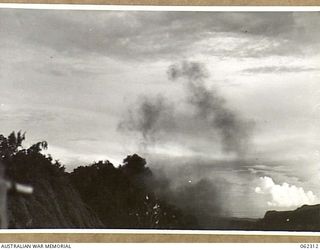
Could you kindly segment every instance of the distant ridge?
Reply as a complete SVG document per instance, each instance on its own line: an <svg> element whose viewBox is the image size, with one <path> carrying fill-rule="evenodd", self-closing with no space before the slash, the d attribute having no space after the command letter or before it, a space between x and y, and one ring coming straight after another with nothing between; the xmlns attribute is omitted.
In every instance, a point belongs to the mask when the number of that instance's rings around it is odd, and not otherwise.
<svg viewBox="0 0 320 250"><path fill-rule="evenodd" d="M315 205L304 205L294 210L286 211L274 211L276 210L267 211L263 219L258 220L256 225L258 229L262 230L285 231L320 231L320 203Z"/></svg>

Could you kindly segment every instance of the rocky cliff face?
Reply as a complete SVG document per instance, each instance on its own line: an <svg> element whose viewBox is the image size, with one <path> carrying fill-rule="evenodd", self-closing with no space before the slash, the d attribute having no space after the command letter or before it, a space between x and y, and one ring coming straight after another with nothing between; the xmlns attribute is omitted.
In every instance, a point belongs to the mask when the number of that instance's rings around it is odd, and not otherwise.
<svg viewBox="0 0 320 250"><path fill-rule="evenodd" d="M65 177L61 177L53 182L43 179L38 181L33 184L34 192L32 195L14 194L9 194L8 204L9 228L103 228L103 224L100 220L82 201L78 193L68 181Z"/></svg>

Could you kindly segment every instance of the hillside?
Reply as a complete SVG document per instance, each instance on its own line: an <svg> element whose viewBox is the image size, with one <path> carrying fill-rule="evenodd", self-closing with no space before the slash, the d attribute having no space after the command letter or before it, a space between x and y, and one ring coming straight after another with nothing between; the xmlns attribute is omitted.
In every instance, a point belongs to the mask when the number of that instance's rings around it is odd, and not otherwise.
<svg viewBox="0 0 320 250"><path fill-rule="evenodd" d="M10 191L8 197L9 228L150 228L179 229L190 228L198 224L196 219L173 205L158 197L155 192L155 180L151 171L146 165L146 160L135 154L125 158L122 165L116 168L108 161L94 163L87 166L80 166L71 173L65 172L64 166L50 156L42 153L47 147L47 142L39 142L26 149L22 147L22 141L26 138L20 133L12 133L7 137L0 135L0 165L5 166L5 178L15 182L31 185L35 191L30 195Z"/></svg>
<svg viewBox="0 0 320 250"><path fill-rule="evenodd" d="M23 195L19 194L9 195L8 207L9 215L9 227L12 228L103 228L104 226L100 220L82 201L78 193L65 178L56 181L40 180L33 183L34 191L34 195Z"/></svg>
<svg viewBox="0 0 320 250"><path fill-rule="evenodd" d="M304 205L294 210L284 211L278 211L272 210L266 212L263 218L259 219L244 218L230 217L212 218L212 220L209 220L206 225L201 227L201 229L214 230L234 230L257 231L309 231L320 232L320 203L315 205Z"/></svg>
<svg viewBox="0 0 320 250"><path fill-rule="evenodd" d="M146 160L135 154L127 156L123 161L122 165L115 167L108 161L101 161L75 168L70 174L66 172L64 166L50 156L41 152L48 147L46 142L39 142L26 149L21 146L25 136L20 133L12 133L7 137L0 135L0 178L5 165L5 178L15 182L31 185L35 191L31 195L23 194L9 190L8 195L8 208L9 228L104 228L115 229L119 228L130 229L176 229L231 230L320 231L320 205L305 205L295 210L289 211L268 211L262 219L223 217L214 212L216 204L207 205L207 195L202 195L212 188L209 182L203 180L180 190L172 191L166 179L159 180L146 165Z"/></svg>
<svg viewBox="0 0 320 250"><path fill-rule="evenodd" d="M315 205L305 205L294 210L288 211L268 211L262 219L257 222L257 229L263 230L284 231L320 231L320 204Z"/></svg>
<svg viewBox="0 0 320 250"><path fill-rule="evenodd" d="M71 184L68 175L64 172L64 168L59 162L55 161L49 156L41 155L41 151L47 147L47 142L38 142L27 149L22 148L21 144L24 139L24 135L20 133L12 133L7 137L0 135L0 154L2 161L1 167L5 166L5 178L15 182L31 185L34 191L32 195L23 194L9 190L8 197L8 212L9 228L102 228L103 224L91 209L87 207L80 197L79 193Z"/></svg>

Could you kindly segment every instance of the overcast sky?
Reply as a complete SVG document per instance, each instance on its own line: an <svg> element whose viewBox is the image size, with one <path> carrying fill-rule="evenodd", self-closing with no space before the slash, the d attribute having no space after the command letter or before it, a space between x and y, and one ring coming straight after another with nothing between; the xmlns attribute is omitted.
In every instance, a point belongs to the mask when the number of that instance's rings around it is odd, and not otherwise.
<svg viewBox="0 0 320 250"><path fill-rule="evenodd" d="M266 209L291 209L306 203L320 203L320 89L319 85L320 67L320 35L319 26L320 16L318 12L239 13L223 12L183 12L31 10L0 9L0 133L5 134L20 130L27 132L27 146L42 139L49 142L49 153L66 165L69 170L78 165L102 159L108 159L118 165L126 155L137 152L146 158L151 168L163 168L168 175L177 177L177 182L196 181L204 177L214 180L224 180L226 208L234 216L262 216ZM237 138L225 145L229 131L219 128L208 121L208 117L197 114L192 88L197 84L220 100L223 110L227 110L245 125L246 142L240 151L232 143L238 143ZM174 80L167 76L173 65L181 70L183 63L191 65L200 65L206 76L190 84L191 79L181 75ZM141 121L149 110L153 116L147 121Z"/></svg>

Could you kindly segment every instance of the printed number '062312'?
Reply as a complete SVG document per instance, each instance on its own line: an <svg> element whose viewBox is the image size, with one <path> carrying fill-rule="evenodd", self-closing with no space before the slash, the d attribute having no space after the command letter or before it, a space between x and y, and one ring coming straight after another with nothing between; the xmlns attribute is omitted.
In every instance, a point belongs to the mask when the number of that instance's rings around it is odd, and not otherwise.
<svg viewBox="0 0 320 250"><path fill-rule="evenodd" d="M305 244L300 244L300 248L303 249L318 249L319 248L318 244L312 243L313 244L307 243L303 243Z"/></svg>

